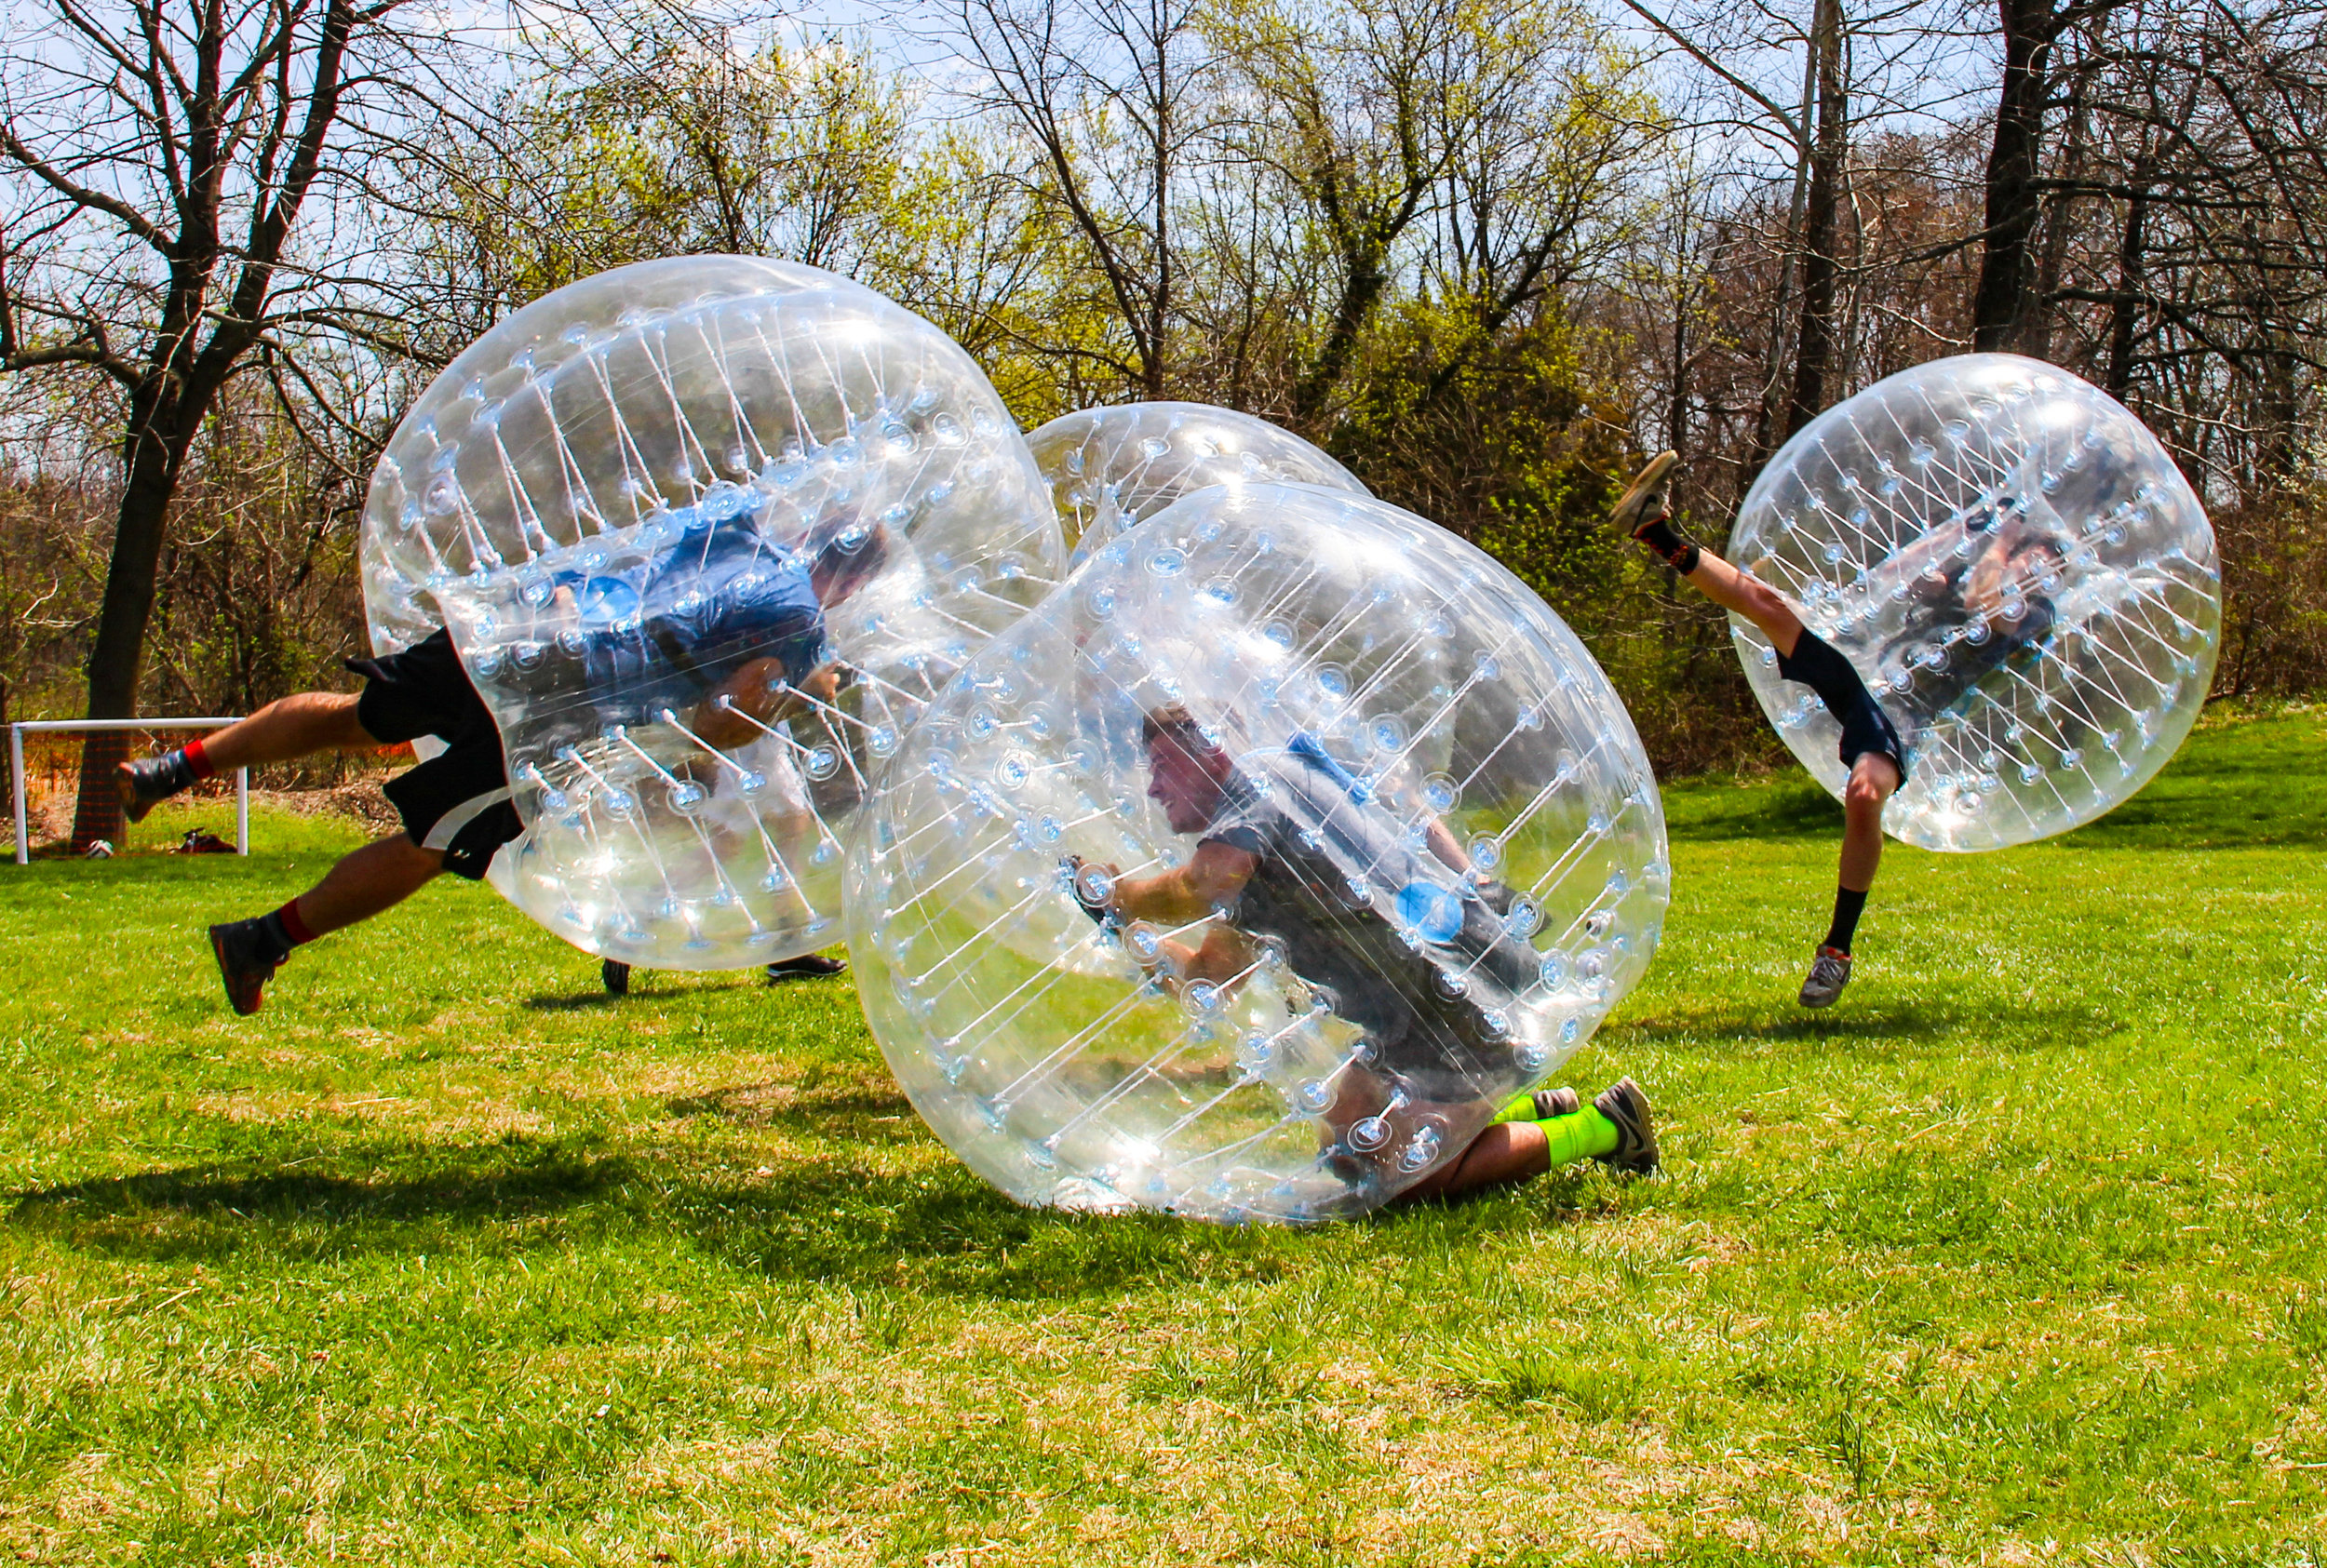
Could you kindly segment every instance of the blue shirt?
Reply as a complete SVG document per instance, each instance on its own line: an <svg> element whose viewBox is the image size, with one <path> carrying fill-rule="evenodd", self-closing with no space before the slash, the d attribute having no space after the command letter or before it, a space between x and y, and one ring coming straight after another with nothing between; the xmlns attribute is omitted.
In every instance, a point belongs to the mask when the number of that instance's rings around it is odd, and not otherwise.
<svg viewBox="0 0 2327 1568"><path fill-rule="evenodd" d="M652 719L663 707L682 707L702 700L747 664L763 658L779 660L787 681L797 684L832 657L821 605L814 595L807 559L766 542L744 516L695 527L639 569L619 576L565 579L581 607L587 642L583 677L592 701L610 718Z"/></svg>

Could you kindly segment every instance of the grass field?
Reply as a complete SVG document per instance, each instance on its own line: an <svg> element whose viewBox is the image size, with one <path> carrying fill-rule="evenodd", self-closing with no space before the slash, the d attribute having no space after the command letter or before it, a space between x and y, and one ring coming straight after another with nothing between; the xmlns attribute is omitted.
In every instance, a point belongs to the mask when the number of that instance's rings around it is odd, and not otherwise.
<svg viewBox="0 0 2327 1568"><path fill-rule="evenodd" d="M1666 1176L1622 1186L1589 1168L1490 1199L1301 1234L1054 1217L992 1197L925 1135L889 1081L844 984L772 991L739 977L640 976L639 994L611 1004L586 961L478 890L442 884L383 920L301 954L254 1020L226 1012L198 928L298 891L356 830L262 813L254 858L38 864L0 876L0 1553L72 1563L1220 1562L2318 1561L2327 1549L2327 1165L2320 1154L2327 967L2327 714L2213 719L2145 796L2081 834L2003 855L1950 859L1894 849L1860 941L1861 976L1831 1016L1791 1005L1831 890L1836 812L1804 782L1674 789L1675 905L1657 967L1569 1074L1589 1090L1621 1070L1644 1080L1668 1124Z"/></svg>

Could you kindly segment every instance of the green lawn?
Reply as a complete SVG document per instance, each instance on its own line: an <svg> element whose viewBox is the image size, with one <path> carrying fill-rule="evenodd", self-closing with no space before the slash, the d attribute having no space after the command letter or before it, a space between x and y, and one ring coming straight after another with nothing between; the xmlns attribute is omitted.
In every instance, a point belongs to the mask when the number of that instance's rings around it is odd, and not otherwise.
<svg viewBox="0 0 2327 1568"><path fill-rule="evenodd" d="M1028 1213L988 1193L926 1136L889 1082L843 984L771 991L738 977L647 976L625 1004L599 996L596 970L482 891L451 885L297 958L258 1019L226 1012L198 929L296 891L356 830L262 813L256 857L41 864L0 875L0 952L15 978L0 1019L0 1550L34 1562L497 1563L1926 1561L2316 1562L2327 1535L2327 1169L2319 1149L2327 1016L2327 713L2212 721L2146 795L2082 834L2007 854L1951 859L1894 849L1860 941L1861 976L1835 1013L1813 1021L1791 1004L1831 891L1836 812L1803 782L1672 790L1676 905L1656 969L1572 1073L1588 1089L1632 1071L1666 1118L1669 1174L1633 1186L1567 1173L1500 1198L1301 1234Z"/></svg>

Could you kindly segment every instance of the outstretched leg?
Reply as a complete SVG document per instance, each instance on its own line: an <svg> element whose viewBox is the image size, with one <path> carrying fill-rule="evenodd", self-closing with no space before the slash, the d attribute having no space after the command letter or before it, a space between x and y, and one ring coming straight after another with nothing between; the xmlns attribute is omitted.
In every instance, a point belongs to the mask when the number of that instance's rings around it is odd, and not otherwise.
<svg viewBox="0 0 2327 1568"><path fill-rule="evenodd" d="M1847 658L1807 629L1789 605L1771 588L1681 535L1671 527L1671 492L1679 460L1670 451L1652 461L1618 501L1613 518L1712 601L1753 622L1776 648L1782 677L1810 686L1841 727L1843 757L1851 769L1844 797L1846 818L1833 918L1798 997L1802 1006L1817 1008L1833 1004L1848 981L1856 926L1880 863L1883 806L1903 781L1905 751L1896 730Z"/></svg>
<svg viewBox="0 0 2327 1568"><path fill-rule="evenodd" d="M1677 533L1671 526L1671 489L1677 476L1678 455L1667 451L1652 461L1618 501L1612 514L1614 521L1656 553L1685 580L1716 604L1753 622L1775 646L1782 658L1793 656L1805 627L1780 595L1714 553Z"/></svg>
<svg viewBox="0 0 2327 1568"><path fill-rule="evenodd" d="M342 859L315 887L268 915L211 926L208 932L232 1006L238 1014L256 1013L262 1002L262 988L296 946L373 916L407 899L444 869L445 853L415 842L409 835L400 834L370 843Z"/></svg>
<svg viewBox="0 0 2327 1568"><path fill-rule="evenodd" d="M1657 1170L1660 1155L1648 1100L1628 1077L1597 1096L1590 1106L1580 1106L1572 1091L1548 1091L1529 1107L1553 1113L1529 1119L1515 1101L1449 1164L1399 1195L1402 1202L1453 1196L1490 1186L1527 1180L1554 1167L1583 1159L1595 1159L1616 1171L1643 1175Z"/></svg>
<svg viewBox="0 0 2327 1568"><path fill-rule="evenodd" d="M356 695L307 691L282 698L234 724L158 757L121 763L115 771L116 785L129 822L141 821L157 802L215 774L245 767L290 760L320 750L363 747L378 744L357 723Z"/></svg>

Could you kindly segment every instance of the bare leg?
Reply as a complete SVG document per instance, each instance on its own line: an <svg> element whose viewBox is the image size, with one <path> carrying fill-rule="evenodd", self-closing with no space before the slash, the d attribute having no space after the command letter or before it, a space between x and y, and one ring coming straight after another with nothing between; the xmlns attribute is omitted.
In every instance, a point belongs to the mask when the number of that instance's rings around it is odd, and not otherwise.
<svg viewBox="0 0 2327 1568"><path fill-rule="evenodd" d="M425 848L401 833L369 844L342 859L316 886L296 900L299 918L316 935L347 927L378 914L408 898L443 870L444 852Z"/></svg>
<svg viewBox="0 0 2327 1568"><path fill-rule="evenodd" d="M222 772L243 767L293 759L320 750L375 747L379 743L362 730L356 717L357 698L351 694L303 692L282 698L206 738L202 751L213 771Z"/></svg>
<svg viewBox="0 0 2327 1568"><path fill-rule="evenodd" d="M1846 890L1862 892L1870 890L1879 865L1883 843L1882 816L1885 804L1902 782L1896 766L1889 757L1868 751L1858 756L1845 790L1846 824L1840 856L1839 885Z"/></svg>
<svg viewBox="0 0 2327 1568"><path fill-rule="evenodd" d="M1455 1195L1486 1186L1514 1183L1543 1173L1549 1169L1549 1142L1541 1127L1532 1121L1489 1124L1454 1161L1401 1193L1398 1201L1413 1201Z"/></svg>
<svg viewBox="0 0 2327 1568"><path fill-rule="evenodd" d="M1771 641L1781 656L1791 656L1805 626L1781 596L1757 580L1700 545L1699 565L1687 575L1687 581L1714 602L1752 621Z"/></svg>

